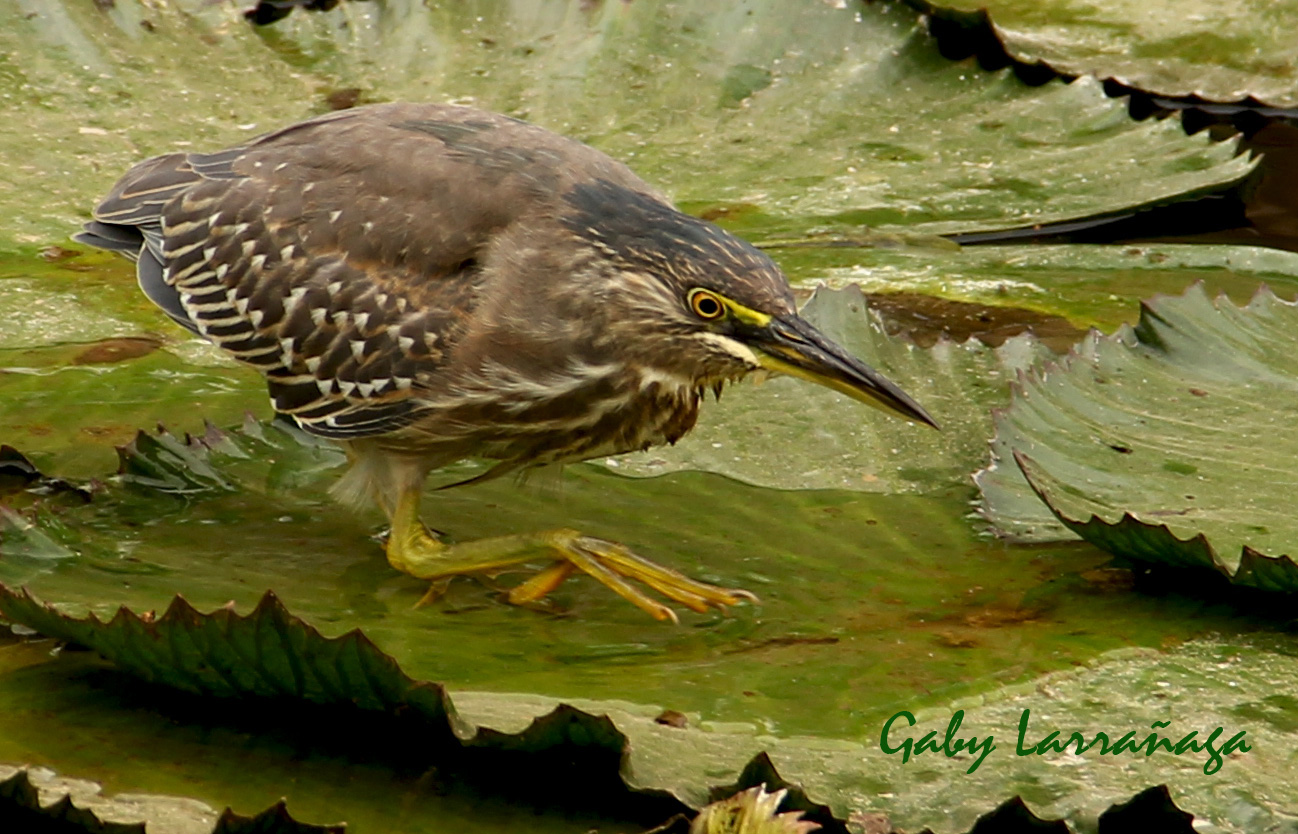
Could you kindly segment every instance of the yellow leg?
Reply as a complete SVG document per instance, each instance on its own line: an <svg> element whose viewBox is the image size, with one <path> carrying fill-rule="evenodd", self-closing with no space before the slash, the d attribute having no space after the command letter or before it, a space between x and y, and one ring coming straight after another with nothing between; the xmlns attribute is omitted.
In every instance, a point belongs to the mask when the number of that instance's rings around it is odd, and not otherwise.
<svg viewBox="0 0 1298 834"><path fill-rule="evenodd" d="M637 581L675 602L699 612L706 612L711 605L723 609L742 600L757 601L752 593L705 584L635 555L622 545L587 536L569 528L495 537L457 544L446 544L433 537L419 519L418 508L421 491L414 488L401 492L391 514L392 526L387 548L388 561L396 569L421 579L437 580L456 575L485 572L521 564L540 554L548 554L555 562L509 592L509 601L516 604L538 601L578 569L588 574L657 619L678 621L672 609L646 595L627 580Z"/></svg>

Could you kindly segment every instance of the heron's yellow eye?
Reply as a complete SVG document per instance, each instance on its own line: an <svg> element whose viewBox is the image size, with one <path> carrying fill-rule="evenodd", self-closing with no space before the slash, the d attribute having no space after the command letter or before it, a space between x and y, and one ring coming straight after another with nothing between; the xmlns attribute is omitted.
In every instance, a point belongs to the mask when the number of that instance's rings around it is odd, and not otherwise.
<svg viewBox="0 0 1298 834"><path fill-rule="evenodd" d="M694 289L687 298L694 313L704 320L716 320L725 314L725 307L720 298L711 292L700 289Z"/></svg>

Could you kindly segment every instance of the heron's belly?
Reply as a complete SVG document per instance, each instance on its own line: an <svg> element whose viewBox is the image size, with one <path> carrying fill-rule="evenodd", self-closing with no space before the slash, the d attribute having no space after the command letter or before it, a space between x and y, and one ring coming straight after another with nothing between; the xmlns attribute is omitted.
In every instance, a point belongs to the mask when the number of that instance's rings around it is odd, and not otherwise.
<svg viewBox="0 0 1298 834"><path fill-rule="evenodd" d="M429 454L440 456L452 445L466 456L487 458L524 466L571 462L641 450L679 440L695 425L701 395L696 389L679 386L669 388L655 383L634 389L623 396L605 398L595 401L578 398L562 398L534 403L525 408L500 405L483 407L476 415L457 414L455 409L432 411L390 440L408 453L426 445Z"/></svg>

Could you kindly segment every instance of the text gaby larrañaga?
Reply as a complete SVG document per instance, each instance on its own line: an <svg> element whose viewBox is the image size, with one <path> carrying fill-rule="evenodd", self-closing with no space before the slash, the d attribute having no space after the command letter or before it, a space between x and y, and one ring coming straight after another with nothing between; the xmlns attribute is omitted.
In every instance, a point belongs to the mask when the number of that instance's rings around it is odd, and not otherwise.
<svg viewBox="0 0 1298 834"><path fill-rule="evenodd" d="M1208 753L1202 771L1210 776L1220 770L1225 756L1236 752L1245 753L1251 750L1246 741L1246 731L1240 730L1223 743L1218 742L1225 732L1223 727L1216 727L1202 740L1198 731L1190 731L1177 741L1156 731L1169 727L1171 721L1155 721L1150 725L1154 731L1137 740L1138 731L1131 731L1112 741L1114 734L1103 731L1091 732L1089 739L1083 731L1073 731L1065 739L1061 730L1053 730L1033 742L1029 732L1030 709L1025 708L1020 715L1015 752L1018 756L1037 756L1068 752L1080 755L1094 752L1098 755L1143 755L1147 757L1161 751L1177 755ZM935 730L915 739L898 724L903 721L911 728L916 722L914 715L907 711L898 712L884 723L880 736L880 746L885 754L902 754L903 763L926 753L942 753L946 756L971 755L976 757L966 772L974 773L990 753L998 748L992 735L959 737L958 733L965 715L964 710L957 710L950 718L944 736L939 737Z"/></svg>

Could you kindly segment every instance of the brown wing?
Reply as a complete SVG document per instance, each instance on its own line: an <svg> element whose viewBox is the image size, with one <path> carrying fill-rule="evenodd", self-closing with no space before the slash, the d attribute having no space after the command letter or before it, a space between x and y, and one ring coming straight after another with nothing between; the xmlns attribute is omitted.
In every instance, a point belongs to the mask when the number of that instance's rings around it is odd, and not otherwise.
<svg viewBox="0 0 1298 834"><path fill-rule="evenodd" d="M80 240L137 257L141 287L168 315L266 374L274 407L315 434L356 438L397 430L413 421L473 310L493 238L512 225L552 213L555 199L575 181L605 178L649 194L649 189L623 166L584 145L512 119L467 108L433 105L380 105L332 114L264 136L245 146L211 154L171 154L142 162L127 174L97 208Z"/></svg>

